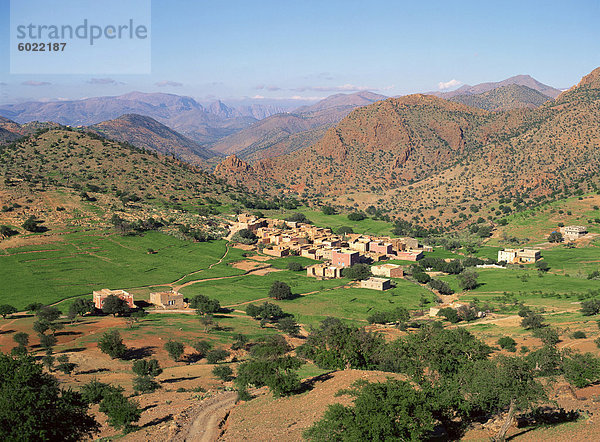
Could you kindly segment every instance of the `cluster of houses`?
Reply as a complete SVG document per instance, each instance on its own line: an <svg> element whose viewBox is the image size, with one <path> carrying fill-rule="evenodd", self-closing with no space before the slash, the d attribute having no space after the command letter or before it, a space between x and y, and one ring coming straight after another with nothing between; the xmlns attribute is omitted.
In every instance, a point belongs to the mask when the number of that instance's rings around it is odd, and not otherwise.
<svg viewBox="0 0 600 442"><path fill-rule="evenodd" d="M166 291L162 292L155 292L150 294L150 303L154 305L155 307L163 309L181 309L187 306L184 300L183 294L175 291ZM101 289L103 290L93 291L93 301L96 308L100 310L103 308L105 299L109 296L116 296L126 302L129 307L133 309L136 308L134 301L133 295L123 290L119 290Z"/></svg>
<svg viewBox="0 0 600 442"><path fill-rule="evenodd" d="M297 255L325 262L307 267L307 276L322 279L341 278L342 270L359 262L370 263L391 260L416 261L424 257L424 251L432 251L431 247L422 245L414 238L392 238L387 236L375 237L363 234L348 234L341 236L333 233L330 229L318 227L309 224L275 219L261 218L246 214L239 214L236 229L248 229L255 233L263 253L276 257ZM378 276L393 277L402 277L403 273L401 266L392 263L372 267L373 274ZM375 277L360 283L365 288L384 290L391 287L391 281Z"/></svg>

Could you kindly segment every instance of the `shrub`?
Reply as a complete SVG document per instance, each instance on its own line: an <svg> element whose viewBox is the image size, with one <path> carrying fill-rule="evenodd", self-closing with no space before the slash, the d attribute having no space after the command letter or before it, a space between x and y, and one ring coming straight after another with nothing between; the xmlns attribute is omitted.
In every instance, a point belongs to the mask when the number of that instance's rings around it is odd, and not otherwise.
<svg viewBox="0 0 600 442"><path fill-rule="evenodd" d="M149 393L153 392L161 387L159 383L154 380L151 376L137 376L133 382L133 388L136 392L143 393Z"/></svg>
<svg viewBox="0 0 600 442"><path fill-rule="evenodd" d="M445 307L447 308L440 309L440 310L437 314L437 316L441 316L445 318L448 322L455 323L460 322L460 318L457 311L454 309L450 307Z"/></svg>
<svg viewBox="0 0 600 442"><path fill-rule="evenodd" d="M294 271L301 271L305 268L300 263L295 261L290 261L287 266L289 270Z"/></svg>
<svg viewBox="0 0 600 442"><path fill-rule="evenodd" d="M366 264L357 263L350 267L344 268L342 271L342 276L349 279L354 280L363 280L367 279L372 276L370 267Z"/></svg>
<svg viewBox="0 0 600 442"><path fill-rule="evenodd" d="M347 216L350 221L361 221L367 218L367 215L363 212L352 212Z"/></svg>
<svg viewBox="0 0 600 442"><path fill-rule="evenodd" d="M164 348L167 352L169 355L169 357L175 361L179 360L184 351L184 346L182 343L175 341L170 340L166 344L165 342Z"/></svg>
<svg viewBox="0 0 600 442"><path fill-rule="evenodd" d="M505 349L511 352L516 352L516 342L513 338L506 336L501 338L497 341L501 348Z"/></svg>
<svg viewBox="0 0 600 442"><path fill-rule="evenodd" d="M582 315L587 316L591 316L600 313L600 300L598 299L589 299L591 300L583 301L581 304L581 310Z"/></svg>
<svg viewBox="0 0 600 442"><path fill-rule="evenodd" d="M248 229L241 229L235 233L232 237L232 241L234 241L243 244L250 245L254 244L258 241L258 237L253 232Z"/></svg>
<svg viewBox="0 0 600 442"><path fill-rule="evenodd" d="M133 372L139 376L147 376L154 377L160 375L163 371L156 359L142 359L134 362L132 368Z"/></svg>
<svg viewBox="0 0 600 442"><path fill-rule="evenodd" d="M298 336L300 329L300 327L296 321L292 316L286 316L288 317L281 318L276 325L279 330L291 336Z"/></svg>
<svg viewBox="0 0 600 442"><path fill-rule="evenodd" d="M206 359L209 364L216 364L221 361L225 360L230 354L228 351L220 349L210 350L206 355Z"/></svg>
<svg viewBox="0 0 600 442"><path fill-rule="evenodd" d="M572 334L572 338L575 339L583 339L587 338L587 336L585 332L581 331L576 331Z"/></svg>
<svg viewBox="0 0 600 442"><path fill-rule="evenodd" d="M212 371L213 375L222 380L226 382L232 380L233 376L233 371L229 366L223 365L219 365L214 367Z"/></svg>
<svg viewBox="0 0 600 442"><path fill-rule="evenodd" d="M205 357L205 356L212 347L212 345L209 341L199 340L193 344L193 347L196 351L199 357L201 358Z"/></svg>
<svg viewBox="0 0 600 442"><path fill-rule="evenodd" d="M283 282L279 281L274 281L271 286L269 293L269 297L279 300L291 299L293 295L292 294L291 289L289 285Z"/></svg>
<svg viewBox="0 0 600 442"><path fill-rule="evenodd" d="M100 382L94 379L87 384L84 384L81 389L81 394L84 401L88 404L99 404L106 394L113 392L121 392L124 390L120 387L115 387L109 384Z"/></svg>
<svg viewBox="0 0 600 442"><path fill-rule="evenodd" d="M123 342L119 332L115 330L104 333L98 343L99 348L103 353L107 354L112 358L120 358L124 357L127 351L127 348Z"/></svg>
<svg viewBox="0 0 600 442"><path fill-rule="evenodd" d="M111 426L118 430L122 428L127 432L130 432L133 428L132 424L140 419L142 411L136 402L128 400L121 392L112 391L106 394L100 403L99 410L107 415L108 421Z"/></svg>

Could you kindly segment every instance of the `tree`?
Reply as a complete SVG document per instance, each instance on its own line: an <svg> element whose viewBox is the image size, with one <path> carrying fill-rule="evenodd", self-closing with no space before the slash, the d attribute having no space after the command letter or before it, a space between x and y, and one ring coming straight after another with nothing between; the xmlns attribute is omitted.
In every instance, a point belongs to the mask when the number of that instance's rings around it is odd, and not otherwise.
<svg viewBox="0 0 600 442"><path fill-rule="evenodd" d="M29 336L27 333L23 332L18 332L13 335L13 340L19 345L23 347L27 346L29 342Z"/></svg>
<svg viewBox="0 0 600 442"><path fill-rule="evenodd" d="M159 362L155 359L141 359L134 362L132 368L133 372L139 376L146 376L155 377L161 374L163 370L160 366Z"/></svg>
<svg viewBox="0 0 600 442"><path fill-rule="evenodd" d="M27 305L25 308L26 311L33 313L37 312L39 309L43 307L43 304L38 302L34 302Z"/></svg>
<svg viewBox="0 0 600 442"><path fill-rule="evenodd" d="M546 261L537 261L535 265L537 269L541 272L547 272L551 269Z"/></svg>
<svg viewBox="0 0 600 442"><path fill-rule="evenodd" d="M407 309L402 307L397 307L395 310L386 312L376 312L371 315L367 317L367 321L371 324L383 324L395 322L396 323L404 323L410 319L410 315Z"/></svg>
<svg viewBox="0 0 600 442"><path fill-rule="evenodd" d="M495 361L481 360L465 365L459 375L463 395L468 398L468 403L473 412L478 411L484 413L499 414L508 411L504 422L500 429L492 440L504 442L506 433L512 424L517 411L527 409L537 402L546 398L543 386L535 379L532 369L526 360L520 358L499 356Z"/></svg>
<svg viewBox="0 0 600 442"><path fill-rule="evenodd" d="M300 327L296 321L293 316L288 316L283 318L282 318L277 322L276 327L281 331L291 336L298 336L300 329Z"/></svg>
<svg viewBox="0 0 600 442"><path fill-rule="evenodd" d="M584 301L581 304L581 310L582 315L587 316L591 316L600 313L600 300L598 299L592 299Z"/></svg>
<svg viewBox="0 0 600 442"><path fill-rule="evenodd" d="M212 345L209 341L199 340L193 344L193 348L195 349L197 353L199 358L203 358L208 352L212 347Z"/></svg>
<svg viewBox="0 0 600 442"><path fill-rule="evenodd" d="M30 232L39 232L44 230L46 230L39 225L43 223L43 221L39 220L36 219L36 217L32 215L22 224L22 227L26 230Z"/></svg>
<svg viewBox="0 0 600 442"><path fill-rule="evenodd" d="M112 386L109 384L103 383L93 378L88 384L84 384L81 389L82 398L86 404L99 404L106 395L112 392L123 392L123 388L119 386L119 387Z"/></svg>
<svg viewBox="0 0 600 442"><path fill-rule="evenodd" d="M350 221L361 221L367 218L367 215L363 212L353 212L347 215L347 216Z"/></svg>
<svg viewBox="0 0 600 442"><path fill-rule="evenodd" d="M582 388L587 386L600 380L600 360L591 353L576 353L564 359L562 365L562 369L566 380L577 388Z"/></svg>
<svg viewBox="0 0 600 442"><path fill-rule="evenodd" d="M301 360L295 357L287 356L270 359L254 359L240 364L237 371L236 384L239 391L245 391L247 386L252 385L257 387L268 386L275 397L284 396L292 394L299 391L301 386L299 378L296 371L302 364Z"/></svg>
<svg viewBox="0 0 600 442"><path fill-rule="evenodd" d="M440 309L437 314L437 316L441 316L445 318L446 318L446 320L452 323L456 323L460 322L461 318L459 317L458 312L454 309L450 307L447 307Z"/></svg>
<svg viewBox="0 0 600 442"><path fill-rule="evenodd" d="M470 270L465 270L458 275L458 279L461 289L466 290L470 290L476 288L478 284L477 282L478 276L479 276L477 272Z"/></svg>
<svg viewBox="0 0 600 442"><path fill-rule="evenodd" d="M241 229L236 232L232 237L232 241L248 245L256 244L258 237L251 230L247 229Z"/></svg>
<svg viewBox="0 0 600 442"><path fill-rule="evenodd" d="M9 226L5 225L0 225L0 236L7 238L15 235L19 233L18 232L14 230Z"/></svg>
<svg viewBox="0 0 600 442"><path fill-rule="evenodd" d="M349 279L354 280L363 280L367 279L372 276L371 269L367 264L357 263L350 267L344 268L342 271L342 276Z"/></svg>
<svg viewBox="0 0 600 442"><path fill-rule="evenodd" d="M342 390L337 394L346 394L354 397L354 402L352 406L344 406L340 404L335 404L330 406L321 420L313 424L303 435L309 440L318 441L366 440L393 440L412 441L425 440L434 428L435 422L430 404L424 392L414 389L407 381L389 380L385 382L371 383L364 381L355 382L350 390Z"/></svg>
<svg viewBox="0 0 600 442"><path fill-rule="evenodd" d="M559 332L556 328L550 327L545 327L539 328L533 330L533 335L541 340L544 345L549 346L553 346L560 342Z"/></svg>
<svg viewBox="0 0 600 442"><path fill-rule="evenodd" d="M310 220L302 213L300 212L296 212L291 215L285 219L286 221L293 222L311 224Z"/></svg>
<svg viewBox="0 0 600 442"><path fill-rule="evenodd" d="M302 271L304 268L301 263L294 261L292 261L288 263L288 268L289 270L299 272L297 271Z"/></svg>
<svg viewBox="0 0 600 442"><path fill-rule="evenodd" d="M276 321L284 317L289 316L289 314L284 313L282 309L278 305L266 302L260 305L250 304L246 307L246 313L253 318L259 320L272 321Z"/></svg>
<svg viewBox="0 0 600 442"><path fill-rule="evenodd" d="M40 346L45 349L50 349L55 346L57 342L57 338L53 335L48 335L42 334L39 336L40 340Z"/></svg>
<svg viewBox="0 0 600 442"><path fill-rule="evenodd" d="M123 342L119 332L115 330L111 331L108 331L104 333L98 343L99 348L103 353L108 354L112 358L123 358L127 352L127 348Z"/></svg>
<svg viewBox="0 0 600 442"><path fill-rule="evenodd" d="M190 307L196 309L196 313L201 316L203 315L216 313L221 309L220 304L218 300L209 298L203 295L196 295L191 299L189 303Z"/></svg>
<svg viewBox="0 0 600 442"><path fill-rule="evenodd" d="M177 341L173 341L171 340L166 343L165 343L164 347L167 352L169 355L169 357L175 361L179 360L184 351L184 345Z"/></svg>
<svg viewBox="0 0 600 442"><path fill-rule="evenodd" d="M206 359L209 364L216 364L221 361L225 360L230 354L228 351L220 349L216 349L209 351L206 355Z"/></svg>
<svg viewBox="0 0 600 442"><path fill-rule="evenodd" d="M98 431L99 426L95 419L88 414L88 406L77 392L61 389L56 379L43 371L42 366L29 356L15 358L0 353L0 440L49 440L76 441L88 438Z"/></svg>
<svg viewBox="0 0 600 442"><path fill-rule="evenodd" d="M505 349L511 352L516 352L516 342L513 338L506 336L504 336L497 341L501 348Z"/></svg>
<svg viewBox="0 0 600 442"><path fill-rule="evenodd" d="M56 369L66 374L71 374L77 366L78 365L74 363L69 361L69 359L67 355L61 355L56 358L56 360L58 363Z"/></svg>
<svg viewBox="0 0 600 442"><path fill-rule="evenodd" d="M112 314L114 318L118 315L122 315L126 314L130 312L129 306L125 300L115 295L108 295L104 300L102 304L102 311L106 314Z"/></svg>
<svg viewBox="0 0 600 442"><path fill-rule="evenodd" d="M529 311L523 317L521 322L521 326L526 329L531 329L535 330L544 327L543 317L539 314Z"/></svg>
<svg viewBox="0 0 600 442"><path fill-rule="evenodd" d="M140 419L142 411L136 402L129 400L123 396L122 392L118 391L110 391L105 394L100 404L99 410L107 415L108 421L111 426L116 429L124 428L125 432L129 432L134 428L132 424Z"/></svg>
<svg viewBox="0 0 600 442"><path fill-rule="evenodd" d="M269 293L269 297L273 298L277 300L285 300L290 299L293 297L290 286L284 282L278 281L274 281L271 286Z"/></svg>
<svg viewBox="0 0 600 442"><path fill-rule="evenodd" d="M439 293L443 295L450 295L454 293L454 292L448 284L444 281L435 279L431 279L429 282L430 287L436 290L438 290Z"/></svg>
<svg viewBox="0 0 600 442"><path fill-rule="evenodd" d="M4 318L2 319L6 319L8 315L11 315L18 312L18 311L14 306L7 304L2 304L4 305L0 305L0 315Z"/></svg>
<svg viewBox="0 0 600 442"><path fill-rule="evenodd" d="M548 237L548 241L552 243L558 243L563 242L564 239L562 234L561 233L557 231L552 231Z"/></svg>
<svg viewBox="0 0 600 442"><path fill-rule="evenodd" d="M328 215L332 215L336 214L336 210L332 206L326 205L327 206L323 206L321 210L323 214Z"/></svg>
<svg viewBox="0 0 600 442"><path fill-rule="evenodd" d="M95 307L92 299L77 298L69 308L69 316L76 318L77 315L83 316L84 315L94 311Z"/></svg>
<svg viewBox="0 0 600 442"><path fill-rule="evenodd" d="M218 365L220 366L215 366L212 371L213 375L222 380L226 382L231 380L233 377L233 371L229 366L223 365Z"/></svg>
<svg viewBox="0 0 600 442"><path fill-rule="evenodd" d="M162 386L157 382L150 376L137 376L133 382L133 387L136 392L141 393L148 393L153 392Z"/></svg>

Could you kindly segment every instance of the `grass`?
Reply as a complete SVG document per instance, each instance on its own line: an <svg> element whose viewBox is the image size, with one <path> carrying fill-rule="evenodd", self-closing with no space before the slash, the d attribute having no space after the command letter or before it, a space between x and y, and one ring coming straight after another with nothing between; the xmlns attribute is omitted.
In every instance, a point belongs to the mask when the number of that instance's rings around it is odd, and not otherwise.
<svg viewBox="0 0 600 442"><path fill-rule="evenodd" d="M378 236L389 236L393 227L392 224L382 220L374 220L369 218L359 221L353 221L349 220L346 213L341 213L333 215L326 215L319 211L305 207L301 207L296 210L276 210L264 211L265 216L282 219L286 218L297 212L302 212L315 226L331 228L335 231L338 227L347 226L352 227L355 233L366 233Z"/></svg>
<svg viewBox="0 0 600 442"><path fill-rule="evenodd" d="M164 284L175 280L190 272L205 268L219 260L225 251L226 241L195 243L180 240L158 232L149 232L143 236L124 237L104 232L91 233L72 233L61 236L62 241L42 245L7 249L0 257L0 279L3 283L0 289L0 303L9 303L20 309L34 301L50 304L67 298L90 294L94 290L104 288L130 288L140 286ZM159 252L152 255L147 253L149 247Z"/></svg>

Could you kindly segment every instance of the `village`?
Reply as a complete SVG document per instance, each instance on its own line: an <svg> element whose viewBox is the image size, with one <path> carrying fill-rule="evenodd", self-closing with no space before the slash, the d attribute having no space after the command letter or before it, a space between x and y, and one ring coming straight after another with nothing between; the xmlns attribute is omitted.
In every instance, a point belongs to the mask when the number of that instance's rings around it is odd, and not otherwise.
<svg viewBox="0 0 600 442"><path fill-rule="evenodd" d="M402 261L407 263L420 261L427 252L434 251L431 246L421 244L417 239L407 237L401 238L350 233L342 235L335 234L331 229L316 226L306 223L269 218L261 218L245 213L239 215L231 225L230 238L237 232L245 230L256 236L256 244L248 245L235 244L249 251L255 251L274 258L293 256L300 256L320 262L305 267L306 276L320 280L343 278L343 270L359 263L370 265L371 277L357 281L357 287L380 291L384 291L394 287L393 278L404 278L406 267L395 262ZM488 264L477 266L484 268L490 267L503 268L508 264L518 265L534 264L542 258L541 250L533 248L516 249L506 248L498 251L497 264ZM165 310L180 310L188 308L185 296L174 289L169 291L151 292L148 301L154 308ZM101 289L93 292L93 301L96 308L101 310L105 299L112 295L123 299L130 308L136 308L133 296L124 290ZM565 238L572 241L583 237L587 232L583 226L569 226L559 229Z"/></svg>

